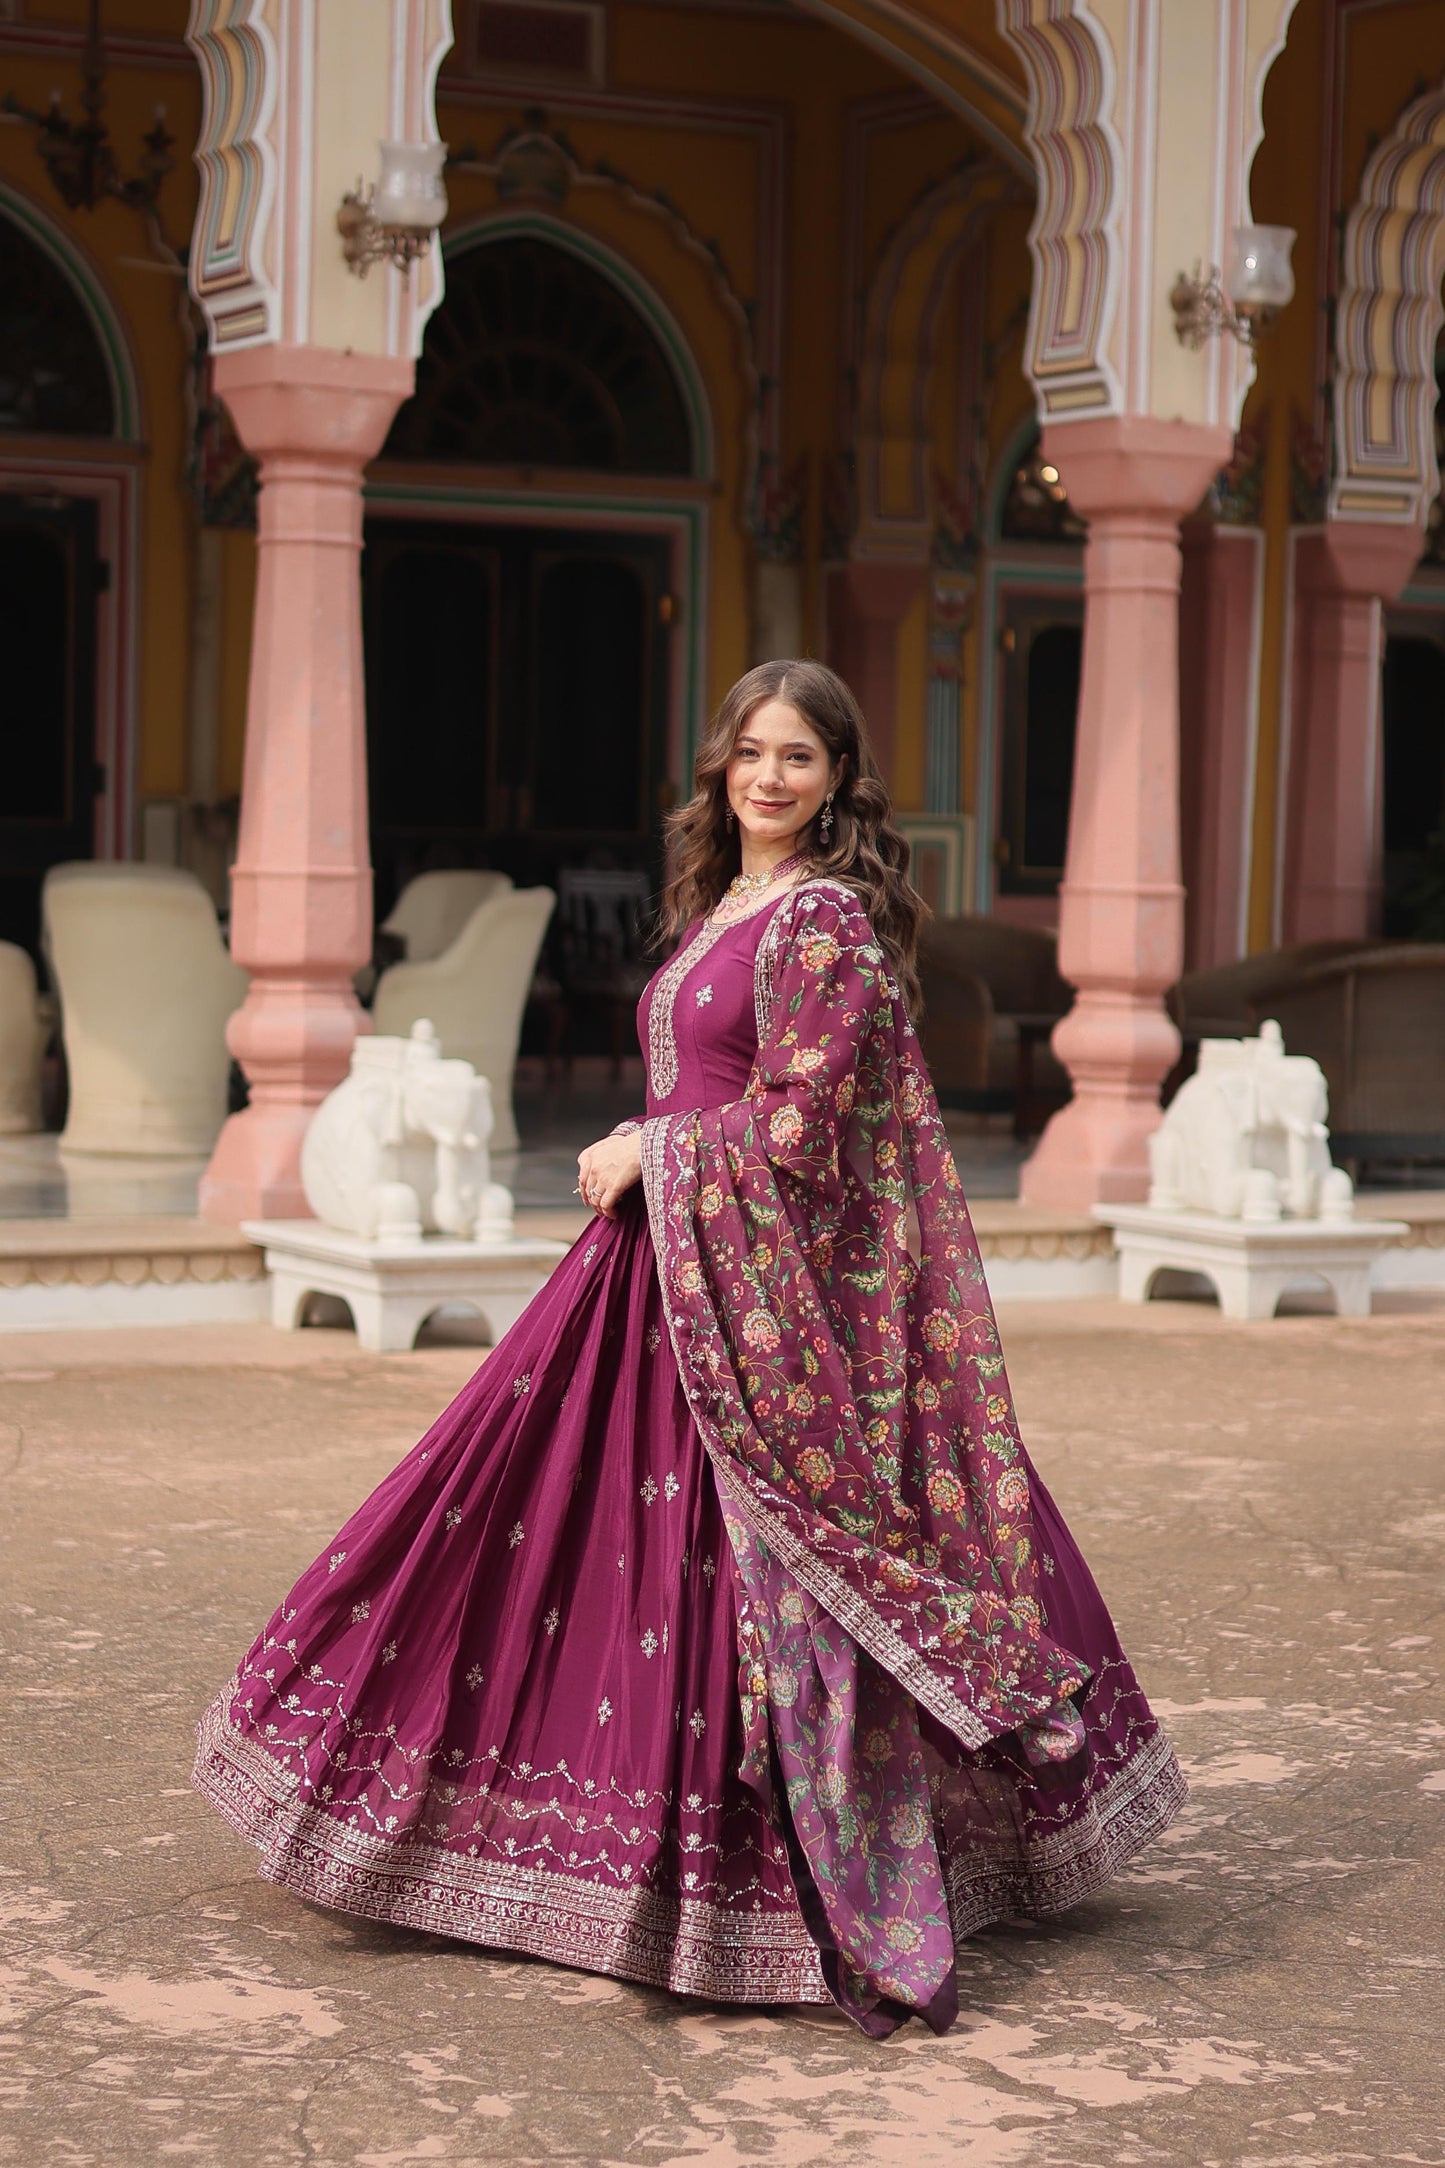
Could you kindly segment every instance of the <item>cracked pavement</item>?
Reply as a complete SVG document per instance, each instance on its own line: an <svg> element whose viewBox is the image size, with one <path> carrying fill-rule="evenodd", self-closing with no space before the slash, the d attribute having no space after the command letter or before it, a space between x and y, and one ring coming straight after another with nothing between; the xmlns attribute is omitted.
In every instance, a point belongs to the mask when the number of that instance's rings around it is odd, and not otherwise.
<svg viewBox="0 0 1445 2168"><path fill-rule="evenodd" d="M1189 1305L1032 1304L1003 1315L1025 1437L1100 1578L1146 1686L1174 1732L1194 1784L1186 1814L1116 1885L1059 1921L993 1930L963 1949L961 2025L941 2042L918 2026L875 2046L826 2011L723 2009L317 1911L255 1877L250 1852L188 1789L192 1721L289 1582L469 1374L476 1351L456 1347L371 1359L344 1332L278 1336L265 1326L10 1336L0 1341L0 1673L5 1695L0 1806L0 2161L26 2168L150 2168L158 2162L387 2168L413 2163L888 2164L982 2168L1325 2168L1358 2163L1445 2164L1445 1709L1439 1689L1445 1552L1445 1306L1422 1299L1360 1322L1305 1316L1241 1327Z"/></svg>

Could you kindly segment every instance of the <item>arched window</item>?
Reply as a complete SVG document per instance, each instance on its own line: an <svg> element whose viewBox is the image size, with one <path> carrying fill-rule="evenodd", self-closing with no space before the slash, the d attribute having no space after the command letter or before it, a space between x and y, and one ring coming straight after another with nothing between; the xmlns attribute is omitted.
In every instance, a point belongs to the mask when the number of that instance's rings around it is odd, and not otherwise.
<svg viewBox="0 0 1445 2168"><path fill-rule="evenodd" d="M466 248L448 258L446 297L429 321L414 393L398 413L385 449L391 457L652 475L686 475L692 471L691 431L677 378L652 329L611 279L571 251L534 236L508 236Z"/></svg>
<svg viewBox="0 0 1445 2168"><path fill-rule="evenodd" d="M115 431L114 398L104 353L83 303L63 271L15 220L0 212L0 398L0 432L109 436Z"/></svg>

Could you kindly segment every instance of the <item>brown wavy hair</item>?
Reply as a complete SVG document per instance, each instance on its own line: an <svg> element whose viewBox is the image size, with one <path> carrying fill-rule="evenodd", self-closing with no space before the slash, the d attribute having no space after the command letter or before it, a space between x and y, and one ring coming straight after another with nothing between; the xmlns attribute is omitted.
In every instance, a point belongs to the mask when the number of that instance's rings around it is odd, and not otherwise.
<svg viewBox="0 0 1445 2168"><path fill-rule="evenodd" d="M810 725L839 769L830 839L824 840L815 821L798 841L814 873L843 881L857 892L901 989L910 1015L917 1017L922 1005L915 952L927 907L908 879L910 846L894 825L890 798L869 744L865 720L849 687L831 670L815 661L790 659L766 662L745 674L726 695L696 754L693 796L669 817L669 875L662 902L661 937L674 939L714 907L740 869L741 838L727 823L727 769L742 728L754 711L771 698L787 702Z"/></svg>

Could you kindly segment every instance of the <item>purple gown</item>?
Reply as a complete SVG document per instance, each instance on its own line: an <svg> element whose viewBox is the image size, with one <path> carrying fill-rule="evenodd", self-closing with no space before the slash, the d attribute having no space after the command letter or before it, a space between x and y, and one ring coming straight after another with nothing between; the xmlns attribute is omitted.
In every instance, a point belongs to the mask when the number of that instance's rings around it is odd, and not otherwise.
<svg viewBox="0 0 1445 2168"><path fill-rule="evenodd" d="M1084 1749L1058 1767L1034 1767L1006 1741L968 1751L835 1627L832 1638L863 1671L847 1726L905 1706L926 1774L941 1895L930 1917L945 1960L916 1992L849 1952L846 1908L805 1832L807 1809L775 1746L769 1769L748 1749L739 1684L740 1615L745 1659L749 1592L725 1524L716 1476L679 1379L641 1189L613 1222L595 1220L459 1396L304 1573L200 1724L197 1787L261 1853L263 1874L328 1907L732 2003L840 2003L869 2033L884 2034L915 2009L941 2030L956 2014L952 1942L1007 1914L1053 1912L1090 1893L1173 1816L1184 1792L1175 1761L1136 1684L1094 1583L1042 1485L1033 1477L1033 1532L1047 1582L1049 1629L1091 1675L1081 1708ZM739 1100L759 1052L754 960L770 913L762 912L699 946L696 968L671 973L669 1092L647 1096L650 1117ZM787 1575L774 1565L786 1617L803 1615ZM839 1759L818 1784L847 1790ZM659 982L642 1000L643 1045ZM891 1922L897 1945L920 1932Z"/></svg>

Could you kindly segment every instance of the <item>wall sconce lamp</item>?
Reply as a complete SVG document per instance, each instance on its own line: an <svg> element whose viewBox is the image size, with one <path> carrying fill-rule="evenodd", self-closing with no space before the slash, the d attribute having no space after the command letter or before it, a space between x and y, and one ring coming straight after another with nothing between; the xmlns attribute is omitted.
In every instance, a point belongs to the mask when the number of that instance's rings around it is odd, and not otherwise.
<svg viewBox="0 0 1445 2168"><path fill-rule="evenodd" d="M1211 265L1206 272L1197 262L1192 279L1181 272L1169 296L1174 313L1176 334L1182 344L1196 350L1227 331L1247 347L1255 347L1260 335L1294 296L1294 280L1290 258L1296 235L1293 229L1276 226L1242 226L1234 230L1227 275Z"/></svg>
<svg viewBox="0 0 1445 2168"><path fill-rule="evenodd" d="M359 276L364 278L373 262L388 261L407 273L412 262L426 255L447 211L447 196L442 174L448 148L444 143L381 142L381 177L373 189L358 181L356 189L344 196L336 218L346 263Z"/></svg>

